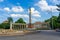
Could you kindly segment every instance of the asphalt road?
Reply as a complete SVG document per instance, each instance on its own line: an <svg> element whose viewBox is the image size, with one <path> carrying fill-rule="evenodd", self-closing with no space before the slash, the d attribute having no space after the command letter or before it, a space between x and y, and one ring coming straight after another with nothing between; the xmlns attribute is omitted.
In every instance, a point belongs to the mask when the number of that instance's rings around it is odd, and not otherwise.
<svg viewBox="0 0 60 40"><path fill-rule="evenodd" d="M21 35L17 36L0 36L0 40L60 40L60 32L50 31L42 31L40 32L39 32L27 34L20 36Z"/></svg>

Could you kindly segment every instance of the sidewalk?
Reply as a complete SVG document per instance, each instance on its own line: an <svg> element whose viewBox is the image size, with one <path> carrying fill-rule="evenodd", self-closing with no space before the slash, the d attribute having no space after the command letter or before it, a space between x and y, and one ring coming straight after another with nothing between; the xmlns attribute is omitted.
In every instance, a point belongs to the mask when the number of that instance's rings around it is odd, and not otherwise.
<svg viewBox="0 0 60 40"><path fill-rule="evenodd" d="M41 31L18 31L16 32L10 32L4 33L0 33L0 36L10 36L21 35L31 34L36 33Z"/></svg>
<svg viewBox="0 0 60 40"><path fill-rule="evenodd" d="M8 36L19 35L24 35L24 33L25 32L16 30L12 30L6 29L8 30L2 29L0 29L0 36Z"/></svg>

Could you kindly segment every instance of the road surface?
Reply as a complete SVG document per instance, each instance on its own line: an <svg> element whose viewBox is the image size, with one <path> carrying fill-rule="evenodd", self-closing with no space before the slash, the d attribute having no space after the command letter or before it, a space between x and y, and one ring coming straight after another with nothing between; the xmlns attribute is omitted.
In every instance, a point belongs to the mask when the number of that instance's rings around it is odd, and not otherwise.
<svg viewBox="0 0 60 40"><path fill-rule="evenodd" d="M21 35L17 36L0 36L0 40L60 40L60 32L50 31L40 31L42 32L30 33L32 34L27 34L20 36Z"/></svg>

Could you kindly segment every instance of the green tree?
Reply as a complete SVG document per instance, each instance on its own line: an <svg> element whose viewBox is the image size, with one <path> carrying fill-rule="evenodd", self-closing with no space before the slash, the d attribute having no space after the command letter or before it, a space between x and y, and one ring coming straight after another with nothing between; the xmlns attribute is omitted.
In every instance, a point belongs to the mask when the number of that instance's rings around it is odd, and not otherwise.
<svg viewBox="0 0 60 40"><path fill-rule="evenodd" d="M3 28L4 29L10 29L10 24L8 23L3 23L1 24Z"/></svg>
<svg viewBox="0 0 60 40"><path fill-rule="evenodd" d="M9 23L12 22L13 22L13 18L11 17L9 17L7 18Z"/></svg>
<svg viewBox="0 0 60 40"><path fill-rule="evenodd" d="M57 19L57 25L59 29L60 27L60 4L58 4L57 7L58 7L57 10L59 11L59 15Z"/></svg>
<svg viewBox="0 0 60 40"><path fill-rule="evenodd" d="M60 23L60 13L57 19L57 22Z"/></svg>
<svg viewBox="0 0 60 40"><path fill-rule="evenodd" d="M18 23L27 23L21 18L20 18L15 22Z"/></svg>
<svg viewBox="0 0 60 40"><path fill-rule="evenodd" d="M4 21L4 22L0 24L0 28L6 29L10 29L10 22L13 22L13 19L10 17L6 18L8 19L8 21Z"/></svg>
<svg viewBox="0 0 60 40"><path fill-rule="evenodd" d="M51 28L52 28L52 22L53 22L53 29L57 28L57 17L55 16L53 16L49 19L44 21L49 23ZM52 21L52 20L53 20L53 21Z"/></svg>
<svg viewBox="0 0 60 40"><path fill-rule="evenodd" d="M45 20L45 22L49 22L51 20L49 19L47 20Z"/></svg>
<svg viewBox="0 0 60 40"><path fill-rule="evenodd" d="M60 13L57 19L57 27L60 28Z"/></svg>
<svg viewBox="0 0 60 40"><path fill-rule="evenodd" d="M4 28L2 24L0 24L0 29L3 29Z"/></svg>

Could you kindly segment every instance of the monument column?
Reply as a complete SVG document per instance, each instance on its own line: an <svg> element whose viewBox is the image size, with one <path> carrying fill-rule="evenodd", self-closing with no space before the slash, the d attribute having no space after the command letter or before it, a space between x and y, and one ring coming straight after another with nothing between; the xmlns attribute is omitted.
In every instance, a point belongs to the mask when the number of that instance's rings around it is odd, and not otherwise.
<svg viewBox="0 0 60 40"><path fill-rule="evenodd" d="M10 22L10 30L12 30L12 22Z"/></svg>
<svg viewBox="0 0 60 40"><path fill-rule="evenodd" d="M29 26L27 27L32 28L31 25L31 8L29 8Z"/></svg>

